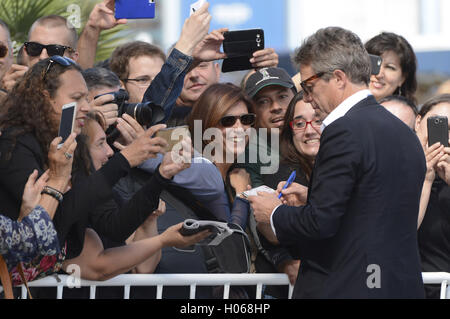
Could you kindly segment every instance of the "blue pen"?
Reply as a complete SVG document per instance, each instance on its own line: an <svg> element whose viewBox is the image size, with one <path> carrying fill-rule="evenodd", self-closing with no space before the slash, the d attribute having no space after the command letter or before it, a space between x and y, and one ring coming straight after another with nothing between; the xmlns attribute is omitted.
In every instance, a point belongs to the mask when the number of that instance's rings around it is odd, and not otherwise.
<svg viewBox="0 0 450 319"><path fill-rule="evenodd" d="M296 176L296 170L294 170L289 177L286 183L282 189L283 190L290 186L294 180ZM279 196L278 194L278 198L279 200L282 196L282 193L280 192Z"/></svg>

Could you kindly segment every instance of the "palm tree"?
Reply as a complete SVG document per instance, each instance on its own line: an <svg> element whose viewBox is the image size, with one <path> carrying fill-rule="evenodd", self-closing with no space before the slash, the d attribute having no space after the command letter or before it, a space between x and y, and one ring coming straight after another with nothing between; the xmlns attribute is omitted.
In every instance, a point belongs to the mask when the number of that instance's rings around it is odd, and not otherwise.
<svg viewBox="0 0 450 319"><path fill-rule="evenodd" d="M80 25L76 26L79 34L86 22L95 4L101 2L101 0L71 0L69 4L64 0L0 0L0 19L6 22L9 26L14 47L15 54L25 41L26 41L29 29L34 22L41 17L53 14L67 17L72 23L71 19L79 8L80 17L79 21ZM96 61L103 60L109 57L116 46L120 43L127 33L126 26L119 26L115 28L107 31L103 31L99 40Z"/></svg>

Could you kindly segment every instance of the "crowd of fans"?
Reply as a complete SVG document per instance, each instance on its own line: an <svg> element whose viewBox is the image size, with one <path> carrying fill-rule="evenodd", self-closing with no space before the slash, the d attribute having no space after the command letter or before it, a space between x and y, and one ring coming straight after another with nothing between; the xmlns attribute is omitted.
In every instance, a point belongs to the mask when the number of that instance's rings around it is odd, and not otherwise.
<svg viewBox="0 0 450 319"><path fill-rule="evenodd" d="M207 4L186 20L179 39L167 54L155 45L138 41L129 42L116 48L108 60L96 65L94 60L99 33L124 22L115 19L112 10L114 1L106 0L95 7L80 38L66 19L59 16L42 17L33 24L18 57L14 57L8 25L0 21L0 101L0 250L16 285L22 283L18 268L23 268L26 280L31 281L51 274L68 272L71 265L78 265L82 279L105 280L124 273L208 273L204 255L201 249L190 252L173 248L190 246L208 236L207 232L185 237L180 234L181 223L185 218L176 207L159 199L161 192L175 185L212 212L218 220L235 223L247 231L252 240L252 272L286 272L291 283L295 283L301 262L280 244L270 228L255 222L250 204L241 193L251 188L266 185L281 192L283 203L293 206L304 205L308 186L320 145L322 122L326 115L304 100L304 91L313 85L314 78L300 84L299 76L290 77L286 71L278 67L278 54L270 48L256 52L250 61L254 68L243 79L241 87L228 83L220 83L220 68L217 61L226 57L220 50L226 28L209 32L211 18ZM427 118L437 115L450 116L450 92L443 92L420 106L415 98L417 61L412 47L402 36L392 33L380 33L365 44L367 52L382 57L380 73L371 76L370 89L376 100L398 118L398 125L406 125L415 131L422 146L427 165L419 212L410 212L418 216L418 247L424 272L450 271L450 148L439 144L428 145ZM127 93L126 103L144 103L144 107L162 107L163 119L154 123L144 123L124 111L117 98L120 89ZM78 102L73 134L59 148L58 130L62 106L71 102ZM155 135L160 130L181 125L188 125L191 138L185 137L178 152L164 152L167 141ZM169 287L163 291L165 298L188 298L188 288ZM287 291L274 287L266 287L265 296L285 298ZM152 288L133 289L132 296L150 298L156 294ZM216 297L213 287L202 287L197 290L197 298ZM297 172L295 182L288 188L280 191L293 169ZM439 297L439 287L429 286L427 297ZM38 296L51 297L54 292L43 289L32 292ZM81 298L87 291L64 292L67 297ZM102 290L105 298L119 297L112 288ZM216 129L220 135L207 139L209 129ZM254 137L245 134L251 128L257 129ZM252 298L250 290L238 296ZM298 57L294 54L293 62L298 64ZM203 143L197 145L198 133Z"/></svg>

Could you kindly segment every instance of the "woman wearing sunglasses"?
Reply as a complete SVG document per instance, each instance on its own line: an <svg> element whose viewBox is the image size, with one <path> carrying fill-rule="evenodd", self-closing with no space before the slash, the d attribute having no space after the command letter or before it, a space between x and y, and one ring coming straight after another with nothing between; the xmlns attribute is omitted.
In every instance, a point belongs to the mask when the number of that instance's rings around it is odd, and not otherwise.
<svg viewBox="0 0 450 319"><path fill-rule="evenodd" d="M73 131L78 135L84 126L89 107L87 99L88 91L79 66L70 59L58 55L37 63L26 73L23 79L8 96L5 102L5 111L0 117L0 128L3 134L0 138L0 208L14 220L18 218L21 196L29 174L36 168L41 175L49 164L48 153L50 142L57 136L62 106L75 101L77 105ZM165 142L158 138L150 138L165 125L159 125L149 129L132 143L114 156L97 171L90 175L77 174L76 180L72 180L69 192L63 183L54 183L44 196L53 203L59 205L54 217L54 222L64 256L54 264L60 267L64 258L69 259L85 255L86 247L85 234L89 236L88 225L96 230L99 234L120 242L125 241L146 219L158 207L160 191L177 170L170 166L161 165L155 175L125 208L119 211L115 209L96 211L97 206L111 199L111 189L117 181L128 173L131 168L156 155L165 146ZM83 263L82 276L89 279L105 279L104 274L111 276L124 272L134 267L134 262L145 260L160 244L165 245L175 239L181 243L187 239L177 233L180 224L165 233L161 241L141 243L140 251L148 255L136 254L136 250L127 252L133 257L119 259L123 262L103 262L107 256L86 253L91 257L97 257L98 263ZM64 148L64 157L69 161L73 156L73 150ZM93 267L100 264L107 268ZM89 246L93 250L99 246Z"/></svg>
<svg viewBox="0 0 450 319"><path fill-rule="evenodd" d="M245 230L249 210L249 206L246 201L236 195L246 191L250 181L249 175L242 169L231 169L239 155L244 153L249 139L249 130L255 122L256 117L253 111L253 104L240 88L231 84L215 84L208 88L194 105L188 120L189 129L197 152L201 152L204 157L208 158L213 162L224 182L225 192L214 203L215 209L210 210L216 214L218 219L238 224Z"/></svg>

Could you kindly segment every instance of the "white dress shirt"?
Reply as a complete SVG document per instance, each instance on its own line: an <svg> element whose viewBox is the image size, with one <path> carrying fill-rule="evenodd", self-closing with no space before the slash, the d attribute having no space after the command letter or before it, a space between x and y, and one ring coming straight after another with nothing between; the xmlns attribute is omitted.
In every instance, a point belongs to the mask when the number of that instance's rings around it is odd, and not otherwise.
<svg viewBox="0 0 450 319"><path fill-rule="evenodd" d="M345 116L348 111L354 106L372 94L369 89L367 89L356 92L345 100L332 111L324 120L321 127L322 133L324 129L335 121L344 116ZM270 221L271 227L276 236L275 228L273 222L273 214L276 212L277 208L281 206L281 203L273 210L270 217Z"/></svg>

